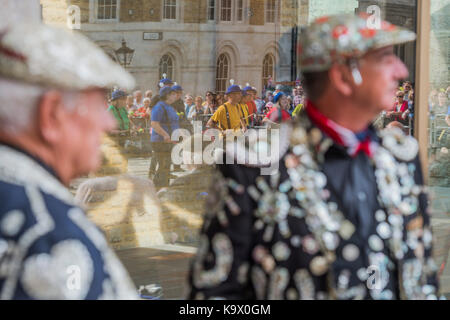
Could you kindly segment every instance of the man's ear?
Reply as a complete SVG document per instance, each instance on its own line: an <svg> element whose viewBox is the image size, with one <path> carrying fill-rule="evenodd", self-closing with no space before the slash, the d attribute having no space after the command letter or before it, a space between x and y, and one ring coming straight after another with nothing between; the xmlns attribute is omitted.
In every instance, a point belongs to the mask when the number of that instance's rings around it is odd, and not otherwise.
<svg viewBox="0 0 450 320"><path fill-rule="evenodd" d="M62 95L57 91L52 90L45 93L41 98L38 110L38 119L39 127L39 132L43 140L48 143L52 143L58 140L60 133L60 129L64 124L64 117L62 101Z"/></svg>
<svg viewBox="0 0 450 320"><path fill-rule="evenodd" d="M334 64L330 69L328 73L330 84L336 88L341 94L348 97L353 93L353 87L354 83L350 73L348 69L345 65L340 65Z"/></svg>

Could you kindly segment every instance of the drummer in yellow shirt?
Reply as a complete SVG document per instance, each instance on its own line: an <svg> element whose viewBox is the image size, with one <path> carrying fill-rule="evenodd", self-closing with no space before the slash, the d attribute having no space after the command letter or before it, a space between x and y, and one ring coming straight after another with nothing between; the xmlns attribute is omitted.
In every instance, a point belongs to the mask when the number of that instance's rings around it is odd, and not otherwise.
<svg viewBox="0 0 450 320"><path fill-rule="evenodd" d="M247 128L247 123L245 119L248 118L248 112L246 113L240 102L242 98L242 91L238 85L231 85L227 90L226 94L229 101L219 107L207 123L207 127L214 128L219 128L224 131L227 130L236 130L243 129L244 132Z"/></svg>

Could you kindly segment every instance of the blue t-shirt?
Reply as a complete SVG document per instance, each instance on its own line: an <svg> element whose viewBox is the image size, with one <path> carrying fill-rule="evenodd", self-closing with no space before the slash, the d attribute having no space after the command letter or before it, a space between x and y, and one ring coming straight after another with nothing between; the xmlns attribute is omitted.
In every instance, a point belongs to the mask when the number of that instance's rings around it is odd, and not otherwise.
<svg viewBox="0 0 450 320"><path fill-rule="evenodd" d="M170 135L171 135L173 131L179 128L179 117L173 107L169 105L162 101L159 101L153 108L151 114L151 121L159 122L162 128ZM160 135L153 128L151 138L151 142L159 142L164 141L163 137ZM169 132L168 123L172 124L171 125L171 132Z"/></svg>

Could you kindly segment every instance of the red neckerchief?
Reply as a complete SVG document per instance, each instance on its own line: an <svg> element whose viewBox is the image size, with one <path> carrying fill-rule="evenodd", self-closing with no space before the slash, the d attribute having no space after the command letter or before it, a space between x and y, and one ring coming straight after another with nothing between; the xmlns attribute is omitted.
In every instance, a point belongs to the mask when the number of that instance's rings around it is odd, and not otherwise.
<svg viewBox="0 0 450 320"><path fill-rule="evenodd" d="M350 156L354 157L361 151L365 153L370 157L373 156L376 143L372 141L369 134L362 143L352 131L341 126L329 119L321 113L318 110L311 101L307 100L305 109L310 119L321 131L327 135L337 144L346 147Z"/></svg>

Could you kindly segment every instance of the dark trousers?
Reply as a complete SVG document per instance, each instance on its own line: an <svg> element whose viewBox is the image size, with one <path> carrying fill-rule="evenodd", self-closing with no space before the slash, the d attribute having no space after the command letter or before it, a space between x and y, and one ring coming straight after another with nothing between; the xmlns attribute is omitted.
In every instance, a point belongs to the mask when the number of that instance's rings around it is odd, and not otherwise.
<svg viewBox="0 0 450 320"><path fill-rule="evenodd" d="M152 142L152 156L150 164L149 173L149 177L153 182L156 187L164 187L169 185L170 174L171 158L171 152L173 145L172 143L160 142Z"/></svg>

